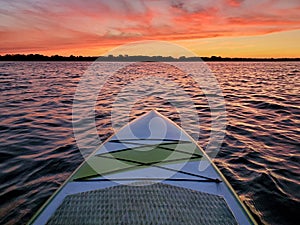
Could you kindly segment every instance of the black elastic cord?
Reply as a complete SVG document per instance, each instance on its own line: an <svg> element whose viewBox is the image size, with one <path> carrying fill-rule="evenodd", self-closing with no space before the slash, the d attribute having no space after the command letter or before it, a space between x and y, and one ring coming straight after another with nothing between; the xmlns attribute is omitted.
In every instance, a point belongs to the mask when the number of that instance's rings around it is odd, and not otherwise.
<svg viewBox="0 0 300 225"><path fill-rule="evenodd" d="M174 142L178 142L193 143L190 141L179 140L173 139L151 139L145 138L142 138L138 139L126 139L118 140L120 139L114 140L110 140L109 142L123 143L121 142L126 141L135 141L144 140L159 141L167 141Z"/></svg>
<svg viewBox="0 0 300 225"><path fill-rule="evenodd" d="M115 157L111 157L102 155L98 155L98 157L106 158L111 159L116 159L122 161L138 164L132 167L119 169L120 170L110 171L109 174L113 173L118 172L121 170L126 170L140 166L149 166L158 168L171 171L174 172L192 176L209 180L212 182L220 182L220 180L192 173L174 169L156 165L155 164L161 163L161 161L148 163L145 163L133 160L126 159ZM179 159L171 160L164 161L164 163L170 162L174 162L182 160L186 160L198 158L200 157L193 157L191 158L183 158ZM84 180L90 178L96 177L99 175L93 175L82 178L76 179L75 180L75 181L80 180ZM104 175L106 174L101 174Z"/></svg>
<svg viewBox="0 0 300 225"><path fill-rule="evenodd" d="M183 171L170 168L156 165L154 164L161 163L161 161L157 162L148 163L138 162L140 161L131 160L115 157L110 157L104 156L104 158L116 159L119 160L134 163L139 164L136 166L150 166L162 169L169 170L169 171L181 173L187 175L194 176L199 178L203 178L209 180L216 181L216 179L200 175L188 172ZM164 163L167 162L175 162L181 160L186 160L183 158L180 159L164 161ZM191 158L187 158L185 159L189 159Z"/></svg>
<svg viewBox="0 0 300 225"><path fill-rule="evenodd" d="M110 154L121 152L132 150L135 150L144 147L157 147L166 150L174 152L174 149L168 148L163 146L165 145L174 144L172 143L154 144L147 145L139 143L123 142L124 143L131 144L135 144L140 146L134 147L123 149L118 150L104 153L96 155L94 156L100 156ZM176 152L182 153L188 155L197 155L199 157L203 157L202 155L195 153L191 153L176 149ZM177 142L176 142L174 143L179 143Z"/></svg>
<svg viewBox="0 0 300 225"><path fill-rule="evenodd" d="M204 180L194 179L176 178L140 178L97 178L99 179L87 180L76 180L76 182L87 182L104 181L169 181L194 182L217 182L217 183L221 182L221 181L217 179L215 180Z"/></svg>
<svg viewBox="0 0 300 225"><path fill-rule="evenodd" d="M120 172L130 170L128 169L132 169L136 167L148 165L156 164L161 163L161 161L157 161L149 163L141 163L140 161L138 165L137 163L139 162L131 160L133 161L130 163L135 163L135 165L124 168L117 169L115 170L100 174L87 176L83 178L78 178L73 180L86 179L92 178L94 177L98 177L100 175L108 175L108 174ZM185 158L175 159L164 161L164 163L174 162L184 160L196 159L200 157L195 156L193 157ZM122 161L126 161L129 162L129 160L124 159L120 158L110 157L102 155L98 157L113 159L117 159Z"/></svg>

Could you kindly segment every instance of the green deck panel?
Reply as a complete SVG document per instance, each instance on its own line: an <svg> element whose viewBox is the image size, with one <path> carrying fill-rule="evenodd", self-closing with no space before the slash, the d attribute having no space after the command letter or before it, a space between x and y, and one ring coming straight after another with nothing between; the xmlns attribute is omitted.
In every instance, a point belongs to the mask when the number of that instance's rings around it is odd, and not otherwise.
<svg viewBox="0 0 300 225"><path fill-rule="evenodd" d="M86 161L74 175L72 178L73 180L76 179L80 179L82 178L96 176L100 174L108 174L112 172L113 171L119 170L121 169L132 168L134 164L124 163L118 160L114 159L103 158L97 157L92 157Z"/></svg>
<svg viewBox="0 0 300 225"><path fill-rule="evenodd" d="M172 160L176 159L187 158L193 155L192 153L187 154L176 151L171 151L161 148L158 146L153 149L149 150L148 151L149 147L147 149L147 147L126 151L111 153L112 157L119 158L136 161L144 163L150 163L167 160ZM171 148L174 146L163 146L166 147Z"/></svg>
<svg viewBox="0 0 300 225"><path fill-rule="evenodd" d="M103 153L92 157L85 163L82 166L73 177L72 179L82 179L94 177L101 175L106 175L121 171L123 172L126 171L143 168L151 166L152 165L148 165L142 166L138 164L140 163L130 162L130 161L134 161L149 164L157 162L155 165L178 163L185 161L196 160L201 160L198 158L189 160L192 156L197 157L194 154L196 150L198 156L200 154L197 152L198 148L192 143L184 143L176 144L170 143L172 144L166 144L154 146L143 146L136 148L126 150L107 153ZM161 146L165 147L163 148L176 149L173 151L167 150L160 147ZM118 159L124 159L129 161L123 161ZM168 161L173 161L171 162L165 162ZM178 150L183 152L176 151Z"/></svg>

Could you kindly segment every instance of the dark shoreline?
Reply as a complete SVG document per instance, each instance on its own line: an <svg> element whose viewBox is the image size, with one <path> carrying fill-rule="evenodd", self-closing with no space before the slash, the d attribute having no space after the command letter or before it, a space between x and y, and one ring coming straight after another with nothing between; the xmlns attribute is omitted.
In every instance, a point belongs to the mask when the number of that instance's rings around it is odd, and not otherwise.
<svg viewBox="0 0 300 225"><path fill-rule="evenodd" d="M300 58L243 58L237 57L233 58L216 56L206 57L186 57L182 56L178 58L176 58L169 56L140 56L142 55L134 56L130 56L124 55L115 56L111 55L107 56L72 56L74 55L68 56L62 56L56 55L50 56L46 56L38 54L32 54L26 55L20 54L16 54L12 55L9 54L5 55L0 55L0 61L92 61L117 62L160 62L158 61L165 62L195 62L199 61L212 62L267 62L290 61L300 61Z"/></svg>

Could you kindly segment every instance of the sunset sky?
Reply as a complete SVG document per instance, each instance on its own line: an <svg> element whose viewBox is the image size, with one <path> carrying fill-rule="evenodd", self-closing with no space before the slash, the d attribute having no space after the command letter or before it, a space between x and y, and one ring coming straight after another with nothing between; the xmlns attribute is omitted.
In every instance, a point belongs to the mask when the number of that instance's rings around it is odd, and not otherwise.
<svg viewBox="0 0 300 225"><path fill-rule="evenodd" d="M0 0L0 54L29 53L69 55L77 55L94 56L104 54L116 46L134 41L151 40L161 40L173 42L183 46L201 56L219 55L223 57L300 57L300 0L294 0L160 0L70 0Z"/></svg>

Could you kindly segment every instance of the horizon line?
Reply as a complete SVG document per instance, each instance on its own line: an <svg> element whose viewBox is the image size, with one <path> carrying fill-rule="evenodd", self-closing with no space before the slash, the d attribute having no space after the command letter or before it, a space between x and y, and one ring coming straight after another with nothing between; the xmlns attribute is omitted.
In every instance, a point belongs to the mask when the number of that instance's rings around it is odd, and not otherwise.
<svg viewBox="0 0 300 225"><path fill-rule="evenodd" d="M49 56L36 53L24 54L19 53L15 54L10 54L0 55L0 61L45 61L49 60L58 61L70 61L87 60L91 60L102 59L106 61L115 61L113 60L121 61L134 60L132 59L139 60L155 60L188 61L197 61L201 60L206 61L224 61L228 60L233 61L245 61L250 60L248 61L262 60L260 61L285 60L300 61L300 57L228 57L216 56L214 55L209 57L207 56L180 56L176 57L170 56L162 56L158 55L154 56L144 55L133 55L121 54L117 56L114 55L87 56L77 55L75 56L72 54L68 56L57 55L57 54Z"/></svg>

